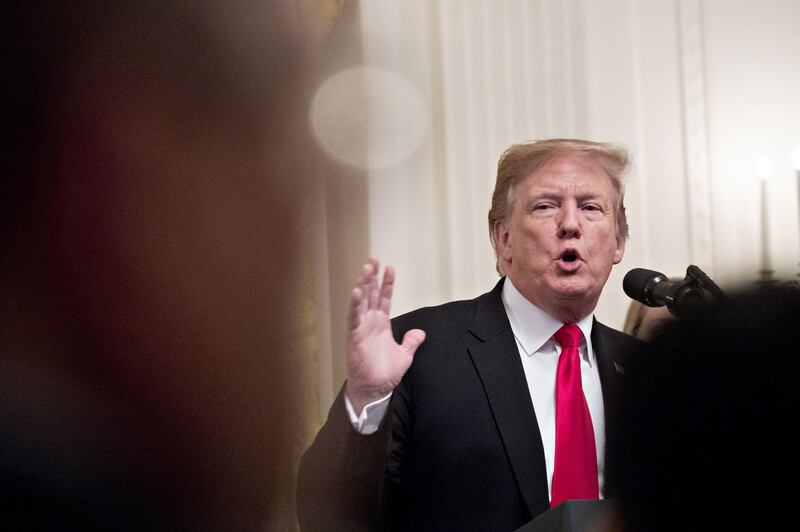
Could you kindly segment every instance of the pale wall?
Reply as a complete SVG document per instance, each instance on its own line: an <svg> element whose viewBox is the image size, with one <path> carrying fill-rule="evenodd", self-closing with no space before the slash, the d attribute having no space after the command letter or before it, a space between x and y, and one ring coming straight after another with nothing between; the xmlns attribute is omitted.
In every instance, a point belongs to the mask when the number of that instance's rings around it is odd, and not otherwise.
<svg viewBox="0 0 800 532"><path fill-rule="evenodd" d="M365 119L369 129L360 166L367 174L369 250L399 270L393 314L457 298L471 298L489 289L497 279L485 222L498 158L507 144L563 135L618 142L631 150L635 165L626 187L631 236L624 261L614 269L596 312L600 320L620 329L629 301L622 291L621 279L631 267L645 267L680 276L689 264L696 264L724 287L755 280L760 266L759 185L755 171L759 157L769 156L774 171L769 183L771 259L782 278L797 276L800 259L797 184L788 159L793 146L800 145L800 72L798 68L800 0L361 0L360 19L363 65L369 66L363 100L373 103ZM399 73L407 82L392 105L375 105L381 99L369 93L371 74ZM388 151L397 146L410 146L397 163L386 165ZM346 291L356 276L332 281L331 291ZM424 111L422 126L414 117L420 108Z"/></svg>

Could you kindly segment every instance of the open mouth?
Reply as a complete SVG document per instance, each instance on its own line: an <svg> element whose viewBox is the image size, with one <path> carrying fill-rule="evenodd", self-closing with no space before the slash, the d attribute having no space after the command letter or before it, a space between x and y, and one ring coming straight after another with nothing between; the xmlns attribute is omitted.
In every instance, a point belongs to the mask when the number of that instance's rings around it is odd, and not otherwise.
<svg viewBox="0 0 800 532"><path fill-rule="evenodd" d="M569 263L575 262L581 259L579 253L574 249L565 249L560 256L560 260Z"/></svg>
<svg viewBox="0 0 800 532"><path fill-rule="evenodd" d="M580 268L581 262L581 256L575 249L567 249L560 255L558 263L561 270L569 272L573 272Z"/></svg>

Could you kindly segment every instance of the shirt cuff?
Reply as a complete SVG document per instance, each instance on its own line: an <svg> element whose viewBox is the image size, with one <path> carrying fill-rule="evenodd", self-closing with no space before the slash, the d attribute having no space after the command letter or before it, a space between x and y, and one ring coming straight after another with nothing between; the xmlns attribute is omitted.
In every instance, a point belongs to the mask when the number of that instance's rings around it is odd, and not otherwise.
<svg viewBox="0 0 800 532"><path fill-rule="evenodd" d="M344 395L346 409L352 425L357 432L363 435L367 435L372 434L378 430L378 428L386 413L392 393L391 391L388 395L365 406L360 415L356 416L353 406L348 397Z"/></svg>

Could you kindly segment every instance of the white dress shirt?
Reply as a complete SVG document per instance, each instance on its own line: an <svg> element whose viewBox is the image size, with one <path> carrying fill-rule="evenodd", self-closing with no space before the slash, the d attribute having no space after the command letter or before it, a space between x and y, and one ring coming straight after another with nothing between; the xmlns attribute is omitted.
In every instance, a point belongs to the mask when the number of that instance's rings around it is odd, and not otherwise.
<svg viewBox="0 0 800 532"><path fill-rule="evenodd" d="M506 278L501 297L516 340L543 443L548 483L548 492L552 495L552 480L555 450L555 389L558 360L561 350L560 346L554 341L553 336L564 324L528 301L513 285L510 279ZM594 431L598 463L598 481L601 497L603 493L603 481L605 438L605 427L604 408L597 361L592 347L591 338L593 315L589 315L577 323L584 337L580 344L582 385L590 412Z"/></svg>
<svg viewBox="0 0 800 532"><path fill-rule="evenodd" d="M544 449L549 494L552 494L552 482L555 448L555 388L558 359L561 350L552 337L563 324L528 301L506 277L501 296L520 354L532 402L538 423ZM597 362L591 343L593 315L589 315L577 323L584 337L580 344L582 385L591 415L595 436L598 464L598 480L601 498L603 494L603 481L605 438L604 408ZM377 430L388 408L390 394L366 406L357 417L349 399L345 395L345 405L354 429L362 434L372 434Z"/></svg>

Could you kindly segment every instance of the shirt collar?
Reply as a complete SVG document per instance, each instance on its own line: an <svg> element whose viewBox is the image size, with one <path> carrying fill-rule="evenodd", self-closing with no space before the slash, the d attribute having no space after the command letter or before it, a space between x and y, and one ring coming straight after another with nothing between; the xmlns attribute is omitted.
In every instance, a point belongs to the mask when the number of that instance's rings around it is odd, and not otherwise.
<svg viewBox="0 0 800 532"><path fill-rule="evenodd" d="M514 334L522 349L530 356L541 349L563 325L561 321L548 314L525 298L516 288L507 276L502 289L501 297ZM594 317L592 313L576 323L583 333L580 350L583 357L592 365L595 363L591 341L591 334Z"/></svg>

